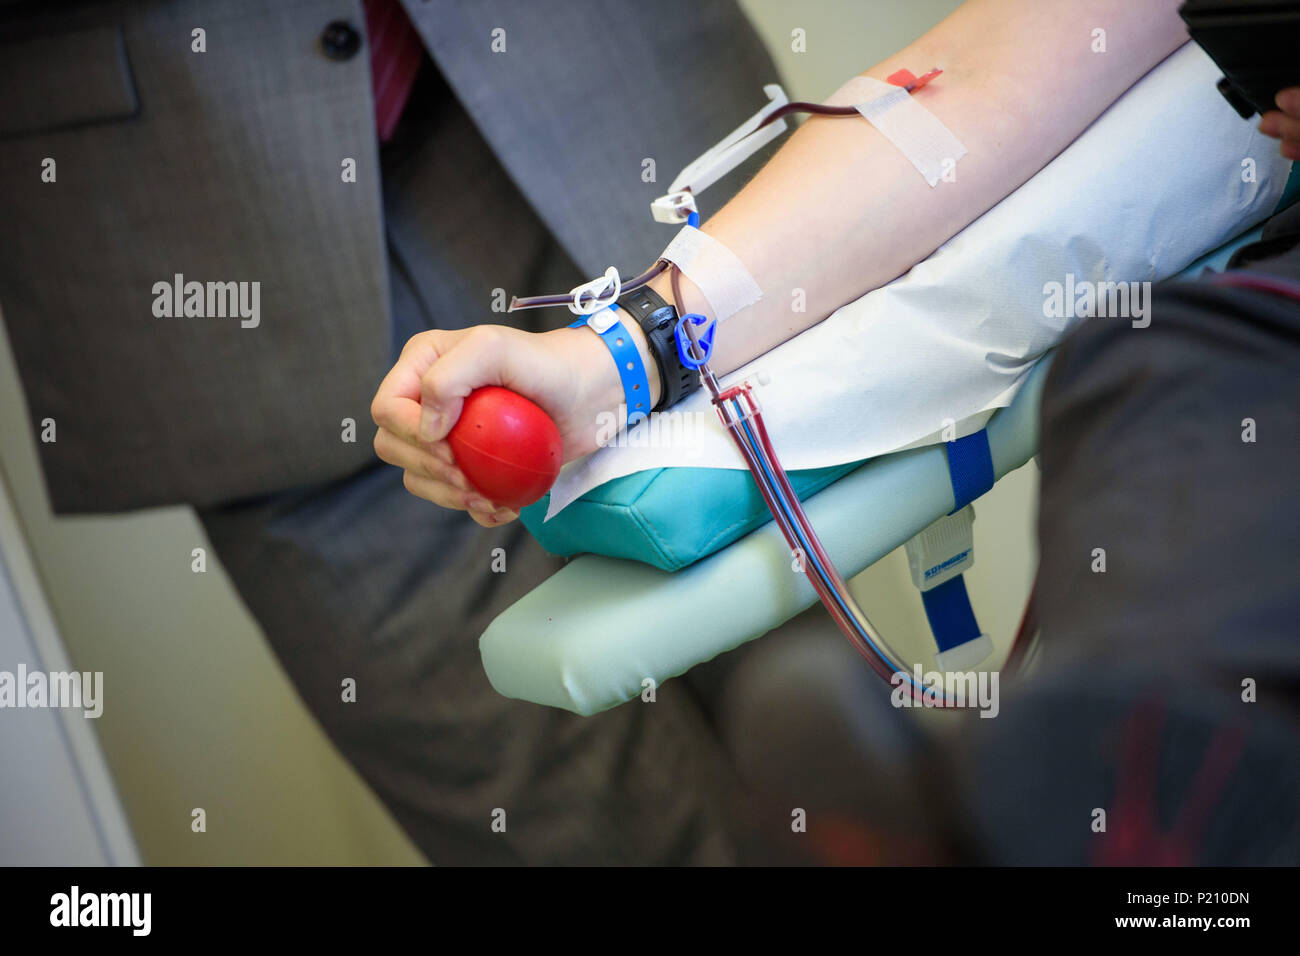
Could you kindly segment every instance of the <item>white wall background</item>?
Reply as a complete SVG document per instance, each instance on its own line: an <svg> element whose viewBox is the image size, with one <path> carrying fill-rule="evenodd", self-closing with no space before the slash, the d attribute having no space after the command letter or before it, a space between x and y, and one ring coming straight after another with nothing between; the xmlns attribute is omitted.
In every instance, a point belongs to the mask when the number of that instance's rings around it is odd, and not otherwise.
<svg viewBox="0 0 1300 956"><path fill-rule="evenodd" d="M145 862L153 864L411 863L420 857L306 713L221 569L211 561L206 575L190 572L190 551L207 543L189 509L171 508L125 516L57 519L50 512L38 470L35 443L6 336L0 339L0 462L74 668L104 672L109 692L104 716L94 724ZM958 5L954 0L810 0L796 4L775 0L741 0L777 60L792 98L822 99L847 78L904 45ZM977 565L967 576L981 623L1003 647L1016 624L1032 577L1037 474L1031 465L1008 477L977 505ZM855 590L885 632L928 640L923 614L900 550L855 580ZM207 810L207 834L190 832L191 809ZM807 53L792 53L789 40L794 27L806 31Z"/></svg>

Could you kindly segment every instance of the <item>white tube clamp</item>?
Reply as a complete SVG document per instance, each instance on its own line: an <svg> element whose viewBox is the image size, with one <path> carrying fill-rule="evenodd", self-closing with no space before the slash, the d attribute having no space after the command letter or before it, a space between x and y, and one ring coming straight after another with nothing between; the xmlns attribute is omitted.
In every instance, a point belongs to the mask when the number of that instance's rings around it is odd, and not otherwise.
<svg viewBox="0 0 1300 956"><path fill-rule="evenodd" d="M616 302L621 293L621 278L616 267L610 266L604 275L571 289L572 302L567 306L574 315L590 315L607 308Z"/></svg>

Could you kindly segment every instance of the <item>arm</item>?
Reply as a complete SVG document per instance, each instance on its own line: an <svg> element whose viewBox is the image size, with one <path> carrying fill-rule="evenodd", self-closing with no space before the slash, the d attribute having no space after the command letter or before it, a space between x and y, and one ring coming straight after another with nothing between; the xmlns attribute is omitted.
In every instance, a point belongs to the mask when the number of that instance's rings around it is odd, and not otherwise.
<svg viewBox="0 0 1300 956"><path fill-rule="evenodd" d="M863 119L816 118L809 119L767 165L704 229L737 254L764 292L762 301L728 319L719 331L712 365L719 373L733 370L818 322L840 306L899 276L1041 169L1125 90L1187 39L1173 0L1076 0L1070 5L1027 0L971 0L910 46L865 73L880 80L904 65L920 71L938 64L945 74L916 95L969 149L956 168L956 180L931 189L901 154ZM566 461L595 449L598 414L616 409L623 400L617 372L603 344L587 329L565 329L536 336L503 327L483 326L455 332L432 331L413 337L377 395L371 412L380 428L375 448L382 459L407 470L407 489L445 507L468 508L479 523L492 524L514 517L469 493L444 441L470 391L486 384L504 385L536 400L555 418L563 436ZM683 311L704 312L706 304L697 289L682 278ZM639 342L656 402L659 382L644 342ZM806 291L806 312L792 312L790 294L795 287ZM1092 30L1106 30L1107 53L1093 53ZM670 302L671 290L666 273L652 284Z"/></svg>

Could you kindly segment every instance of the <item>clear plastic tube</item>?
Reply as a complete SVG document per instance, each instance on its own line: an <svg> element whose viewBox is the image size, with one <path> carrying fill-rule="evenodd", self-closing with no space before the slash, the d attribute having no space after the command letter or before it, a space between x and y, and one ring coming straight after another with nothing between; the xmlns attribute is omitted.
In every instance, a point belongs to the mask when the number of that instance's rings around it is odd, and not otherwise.
<svg viewBox="0 0 1300 956"><path fill-rule="evenodd" d="M759 407L747 383L721 389L705 359L698 370L714 406L750 470L767 507L795 555L803 556L803 567L817 595L848 641L877 673L892 686L906 686L912 697L934 706L957 706L957 702L944 689L923 687L893 653L852 596L846 582L834 566L805 513L774 450ZM692 323L684 324L696 360L705 358ZM674 269L673 277L676 296L677 275Z"/></svg>

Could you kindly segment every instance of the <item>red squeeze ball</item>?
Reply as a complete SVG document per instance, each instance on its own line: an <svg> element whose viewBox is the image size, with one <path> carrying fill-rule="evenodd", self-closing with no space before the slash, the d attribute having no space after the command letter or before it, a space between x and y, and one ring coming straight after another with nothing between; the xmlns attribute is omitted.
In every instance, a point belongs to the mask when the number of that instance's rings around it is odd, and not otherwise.
<svg viewBox="0 0 1300 956"><path fill-rule="evenodd" d="M562 464L562 441L558 428L546 412L527 398L502 387L488 386L473 391L464 402L459 419L446 437L457 465L472 487L493 503L516 511L542 497L554 483Z"/></svg>

